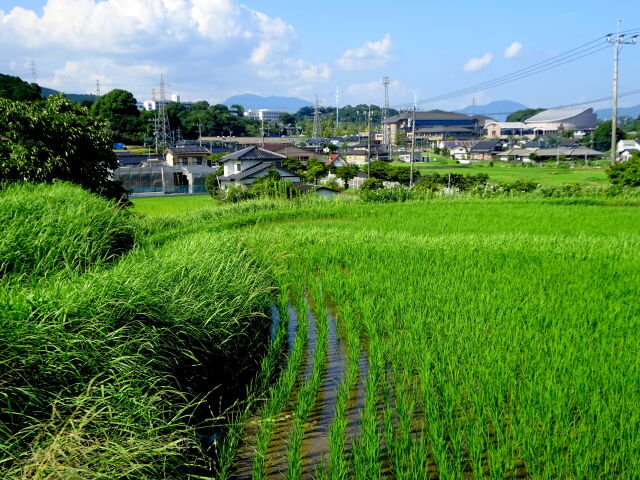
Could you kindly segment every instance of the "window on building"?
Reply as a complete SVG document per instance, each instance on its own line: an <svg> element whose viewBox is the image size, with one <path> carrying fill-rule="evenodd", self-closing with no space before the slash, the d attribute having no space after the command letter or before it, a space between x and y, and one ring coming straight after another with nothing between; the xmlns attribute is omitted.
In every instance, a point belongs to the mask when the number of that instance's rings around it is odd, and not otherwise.
<svg viewBox="0 0 640 480"><path fill-rule="evenodd" d="M196 159L195 157L195 165L202 165L203 163L203 159L201 157L197 157Z"/></svg>
<svg viewBox="0 0 640 480"><path fill-rule="evenodd" d="M178 160L178 165L188 165L188 157L179 157Z"/></svg>
<svg viewBox="0 0 640 480"><path fill-rule="evenodd" d="M242 167L241 163L237 163L236 166L236 172L240 172L242 171Z"/></svg>

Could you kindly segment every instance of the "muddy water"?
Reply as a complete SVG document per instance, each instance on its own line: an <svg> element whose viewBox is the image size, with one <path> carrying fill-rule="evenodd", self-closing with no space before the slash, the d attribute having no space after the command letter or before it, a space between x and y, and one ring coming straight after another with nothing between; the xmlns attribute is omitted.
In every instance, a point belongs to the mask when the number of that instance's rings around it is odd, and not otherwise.
<svg viewBox="0 0 640 480"><path fill-rule="evenodd" d="M310 378L313 370L313 358L316 347L317 337L315 318L310 310L307 309L308 332L307 339L307 345L303 360L304 367L302 373L297 378L292 390L292 394L290 402L282 411L277 419L268 445L265 462L265 473L268 478L284 478L287 466L286 450L287 446L287 442L291 428L294 407L297 399L297 394L302 384ZM290 337L290 346L294 345L292 344L296 334Z"/></svg>
<svg viewBox="0 0 640 480"><path fill-rule="evenodd" d="M240 480L247 480L251 479L253 466L252 461L256 451L255 448L256 436L258 431L260 419L259 415L253 415L247 422L244 429L244 436L243 441L237 453L232 478ZM291 353L298 326L296 310L289 304L287 308L288 323L287 328L287 334L288 352ZM277 330L281 320L277 307L271 306L271 313L272 317L271 336L272 341L275 338Z"/></svg>
<svg viewBox="0 0 640 480"><path fill-rule="evenodd" d="M316 402L310 413L305 424L305 433L301 449L303 478L311 478L315 469L320 466L320 462L328 457L328 431L333 419L339 384L345 374L346 364L345 346L342 339L337 333L337 329L335 317L327 311L328 331L328 347L327 364Z"/></svg>

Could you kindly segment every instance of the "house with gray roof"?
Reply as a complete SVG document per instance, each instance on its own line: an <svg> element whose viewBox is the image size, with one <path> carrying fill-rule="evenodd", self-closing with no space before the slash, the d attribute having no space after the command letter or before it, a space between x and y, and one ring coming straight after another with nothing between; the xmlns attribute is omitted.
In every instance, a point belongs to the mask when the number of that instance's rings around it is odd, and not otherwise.
<svg viewBox="0 0 640 480"><path fill-rule="evenodd" d="M288 171L282 167L282 162L288 157L265 149L253 146L232 153L222 157L221 162L223 169L223 176L218 177L221 186L224 187L237 183L237 184L250 185L257 179L265 176L269 174L270 169L275 169L282 179L294 182L300 182L300 176L296 173Z"/></svg>
<svg viewBox="0 0 640 480"><path fill-rule="evenodd" d="M166 154L166 163L171 166L198 166L207 165L207 157L209 154L209 150L204 146L180 145L182 146L168 147Z"/></svg>

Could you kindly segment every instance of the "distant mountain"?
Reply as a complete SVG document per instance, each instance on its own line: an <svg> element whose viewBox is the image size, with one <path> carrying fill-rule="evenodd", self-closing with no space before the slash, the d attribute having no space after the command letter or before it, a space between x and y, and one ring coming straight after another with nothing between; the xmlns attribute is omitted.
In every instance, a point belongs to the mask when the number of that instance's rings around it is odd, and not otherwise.
<svg viewBox="0 0 640 480"><path fill-rule="evenodd" d="M97 100L97 96L92 94L82 94L64 93L65 97L72 102L81 103L86 100L93 101ZM41 90L43 98L60 93L59 91L45 87L41 86Z"/></svg>
<svg viewBox="0 0 640 480"><path fill-rule="evenodd" d="M454 112L472 115L470 114L485 115L494 118L499 121L505 121L508 115L518 110L526 109L528 107L520 103L508 100L498 100L485 105L468 106Z"/></svg>
<svg viewBox="0 0 640 480"><path fill-rule="evenodd" d="M275 110L281 110L292 114L297 112L300 108L313 105L312 103L306 100L294 97L288 97L272 96L264 97L252 94L244 94L230 97L222 103L229 107L234 104L242 105L245 110L252 109L259 109L263 108Z"/></svg>
<svg viewBox="0 0 640 480"><path fill-rule="evenodd" d="M629 107L618 107L618 117L629 116L635 119L640 115L640 105ZM597 117L602 120L610 120L612 117L612 108L603 109L595 110Z"/></svg>

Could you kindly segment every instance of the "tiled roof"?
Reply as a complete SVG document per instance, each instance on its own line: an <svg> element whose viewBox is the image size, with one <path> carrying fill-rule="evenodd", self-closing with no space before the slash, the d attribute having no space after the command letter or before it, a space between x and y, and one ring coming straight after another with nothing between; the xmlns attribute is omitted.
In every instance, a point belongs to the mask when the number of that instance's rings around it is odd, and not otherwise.
<svg viewBox="0 0 640 480"><path fill-rule="evenodd" d="M281 160L286 158L286 156L263 149L255 146L251 146L237 151L222 157L221 162L225 162L231 160Z"/></svg>
<svg viewBox="0 0 640 480"><path fill-rule="evenodd" d="M221 177L222 179L231 181L240 180L253 176L253 175L271 167L276 167L276 164L273 162L262 162L243 171L237 173L228 177ZM299 177L299 175L295 173L289 171L278 167L279 170L286 172L291 176L295 177Z"/></svg>
<svg viewBox="0 0 640 480"><path fill-rule="evenodd" d="M179 146L175 147L171 147L167 149L167 153L175 155L184 154L209 154L209 150L205 147L199 146Z"/></svg>

